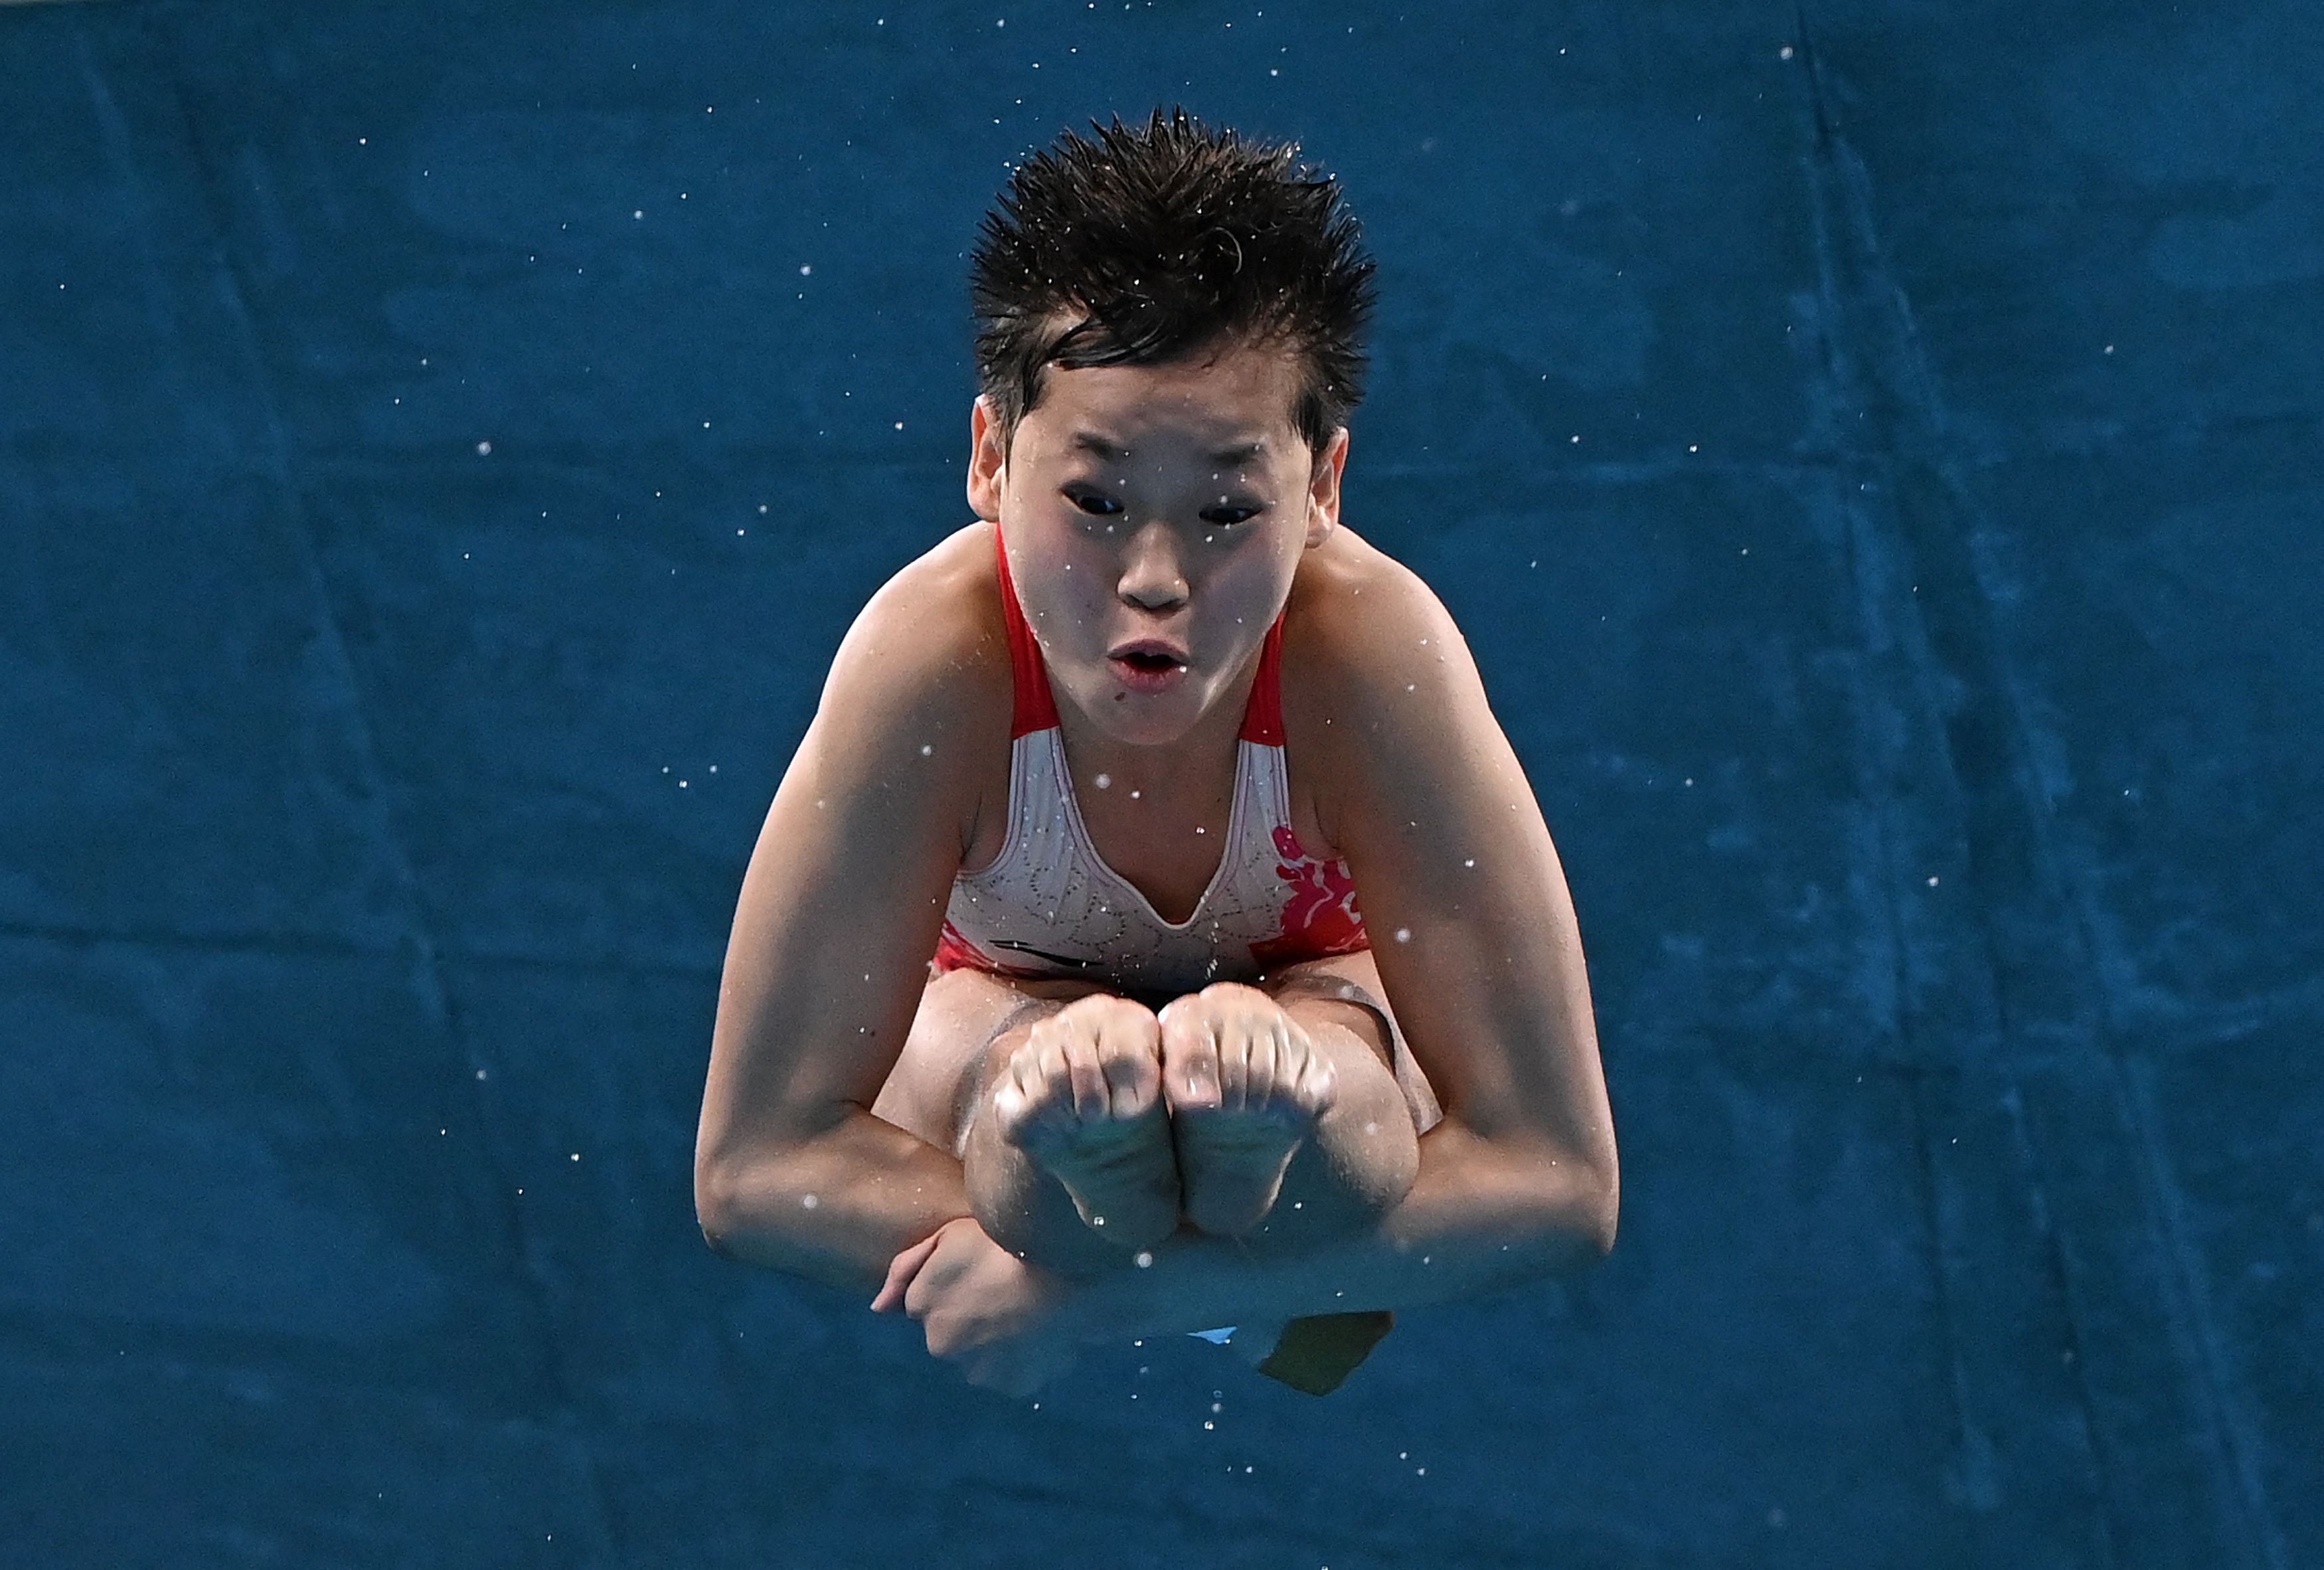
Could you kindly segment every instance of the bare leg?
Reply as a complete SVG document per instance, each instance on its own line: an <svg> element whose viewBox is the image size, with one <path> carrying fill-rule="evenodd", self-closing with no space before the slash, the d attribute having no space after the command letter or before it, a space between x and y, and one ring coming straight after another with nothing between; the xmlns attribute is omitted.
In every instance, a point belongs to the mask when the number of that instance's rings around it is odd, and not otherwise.
<svg viewBox="0 0 2324 1570"><path fill-rule="evenodd" d="M973 1210L990 1236L1044 1268L1075 1276L1102 1273L1130 1261L1136 1226L1106 1234L1088 1223L1065 1186L1025 1149L1003 1137L990 1106L992 1074L1027 1043L1034 1026L1077 1000L1106 991L1093 983L1028 981L960 969L930 982L905 1050L872 1111L962 1159ZM1359 953L1287 966L1258 983L1300 1026L1334 1070L1336 1095L1289 1159L1272 1205L1257 1225L1238 1234L1253 1253L1296 1251L1360 1232L1403 1198L1417 1174L1417 1140L1412 1111L1394 1076L1384 993L1370 954ZM1190 1140L1171 1157L1172 1175L1192 1180L1206 1152Z"/></svg>
<svg viewBox="0 0 2324 1570"><path fill-rule="evenodd" d="M1018 1150L1065 1188L1081 1219L1119 1249L1133 1251L1157 1245L1178 1228L1182 1195L1164 1087L1157 1019L1150 1009L1130 999L1102 993L1075 1000L1031 1024L1019 1043L1011 1029L987 1053L973 1129L987 1130L985 1138ZM983 1200L979 1214L989 1225L1010 1226L1015 1184L996 1194L980 1189L989 1169L972 1155L963 1162L972 1201Z"/></svg>
<svg viewBox="0 0 2324 1570"><path fill-rule="evenodd" d="M1075 1002L1106 992L1093 983L1019 980L972 970L955 970L930 981L903 1054L872 1110L961 1159L973 1214L993 1240L1045 1269L1076 1277L1101 1273L1130 1263L1136 1248L1176 1225L1176 1167L1159 1105L1144 1140L1122 1140L1099 1158L1115 1170L1089 1178L1084 1192L1109 1185L1113 1192L1157 1190L1149 1202L1111 1205L1112 1231L1094 1225L1049 1164L1005 1134L992 1104L994 1081L1028 1044L1036 1027Z"/></svg>
<svg viewBox="0 0 2324 1570"><path fill-rule="evenodd" d="M1333 1067L1337 1093L1285 1170L1274 1204L1258 1225L1240 1235L1254 1252L1294 1252L1359 1233L1403 1200L1418 1174L1418 1139L1414 1114L1395 1076L1387 1002L1370 954L1361 953L1301 963L1268 975L1259 984L1305 1032L1314 1047ZM1181 1144L1181 1169L1190 1196L1203 1181L1195 1155Z"/></svg>

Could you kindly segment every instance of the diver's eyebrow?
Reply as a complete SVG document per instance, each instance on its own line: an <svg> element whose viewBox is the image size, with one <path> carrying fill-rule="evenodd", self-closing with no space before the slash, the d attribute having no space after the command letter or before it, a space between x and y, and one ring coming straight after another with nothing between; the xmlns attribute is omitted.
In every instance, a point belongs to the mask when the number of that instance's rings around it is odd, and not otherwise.
<svg viewBox="0 0 2324 1570"><path fill-rule="evenodd" d="M1086 450L1108 460L1128 457L1129 451L1099 434L1085 430L1074 432L1070 444L1074 450ZM1227 466L1240 466L1259 456L1267 448L1263 438L1247 443L1216 450L1208 455L1211 461Z"/></svg>

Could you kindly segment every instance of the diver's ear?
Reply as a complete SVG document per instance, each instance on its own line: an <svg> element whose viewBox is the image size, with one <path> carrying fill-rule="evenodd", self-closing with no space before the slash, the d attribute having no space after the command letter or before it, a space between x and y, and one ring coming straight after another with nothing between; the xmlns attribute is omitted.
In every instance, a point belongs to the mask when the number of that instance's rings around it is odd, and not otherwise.
<svg viewBox="0 0 2324 1570"><path fill-rule="evenodd" d="M1305 544L1309 550L1323 544L1338 526L1341 497L1341 482L1350 442L1350 429L1344 426L1338 428L1325 448L1314 459L1307 496L1307 525Z"/></svg>
<svg viewBox="0 0 2324 1570"><path fill-rule="evenodd" d="M987 399L980 394L973 402L971 420L972 451L966 484L968 503L979 518L988 522L999 522L1001 494L1006 469L1006 454L999 422L992 417Z"/></svg>

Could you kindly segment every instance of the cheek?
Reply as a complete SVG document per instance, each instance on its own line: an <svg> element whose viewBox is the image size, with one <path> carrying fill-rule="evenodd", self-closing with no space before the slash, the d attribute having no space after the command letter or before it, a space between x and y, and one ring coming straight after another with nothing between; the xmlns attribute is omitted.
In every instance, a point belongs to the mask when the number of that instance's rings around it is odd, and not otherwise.
<svg viewBox="0 0 2324 1570"><path fill-rule="evenodd" d="M1047 637L1071 638L1073 630L1091 623L1094 609L1102 605L1111 595L1113 580L1111 564L1103 554L1069 538L1050 540L1038 562L1019 574L1017 588L1022 608Z"/></svg>
<svg viewBox="0 0 2324 1570"><path fill-rule="evenodd" d="M1231 559L1218 564L1204 583L1204 597L1209 601L1214 616L1223 623L1240 622L1244 623L1271 616L1287 588L1296 559L1272 543L1237 552Z"/></svg>

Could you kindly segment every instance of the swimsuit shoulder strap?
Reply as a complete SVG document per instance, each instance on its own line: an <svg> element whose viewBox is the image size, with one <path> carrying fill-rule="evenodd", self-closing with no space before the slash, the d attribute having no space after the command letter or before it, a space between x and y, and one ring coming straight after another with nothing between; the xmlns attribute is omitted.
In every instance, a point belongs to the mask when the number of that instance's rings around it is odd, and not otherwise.
<svg viewBox="0 0 2324 1570"><path fill-rule="evenodd" d="M1039 650L1016 596L1001 528L994 524L999 583L1004 623L1010 651L1014 694L1011 739L1059 725L1060 721Z"/></svg>
<svg viewBox="0 0 2324 1570"><path fill-rule="evenodd" d="M1279 615L1268 631L1262 646L1258 671L1247 705L1240 738L1258 744L1279 748L1285 745L1280 686L1280 649L1283 616Z"/></svg>

